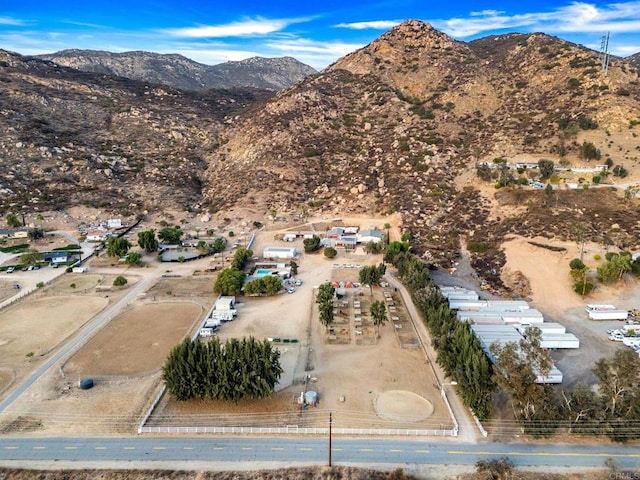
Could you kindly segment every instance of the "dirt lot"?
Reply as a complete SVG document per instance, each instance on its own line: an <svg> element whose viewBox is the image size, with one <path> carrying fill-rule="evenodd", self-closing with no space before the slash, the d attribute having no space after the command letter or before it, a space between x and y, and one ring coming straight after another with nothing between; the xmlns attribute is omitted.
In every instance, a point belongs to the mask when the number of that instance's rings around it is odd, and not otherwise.
<svg viewBox="0 0 640 480"><path fill-rule="evenodd" d="M112 321L65 364L63 368L65 375L89 377L132 375L154 371L161 367L170 350L192 330L203 315L203 310L199 305L191 303L161 303L138 305L124 312Z"/></svg>
<svg viewBox="0 0 640 480"><path fill-rule="evenodd" d="M52 297L35 298L27 302L16 304L0 312L0 366L14 373L17 381L38 365L41 358L46 356L52 349L59 345L89 319L107 305L107 299L100 297L86 296L82 297L56 296Z"/></svg>
<svg viewBox="0 0 640 480"><path fill-rule="evenodd" d="M237 405L220 402L176 402L166 397L151 418L150 424L219 425L280 425L325 426L327 409L334 411L337 427L378 426L382 428L450 428L450 419L422 350L401 348L393 323L389 322L380 329L381 337L376 344L374 331L371 325L372 345L358 343L353 322L354 299L361 299L363 312L371 300L369 289L349 289L350 311L342 320L349 332L349 344L327 344L326 330L319 322L313 288L326 281L358 282L358 268L333 268L333 264L378 264L382 257L356 253L340 252L337 258L330 260L318 254L302 254L299 260L299 272L296 277L304 282L293 294L284 294L270 298L239 298L237 320L222 325L219 335L221 340L242 335L253 335L259 338L279 338L285 371L278 394L267 400L258 402L241 402ZM302 410L295 400L304 389L303 381L307 374L311 377L307 389L318 391L319 407ZM274 240L272 231L258 237L252 248L258 256L264 247L270 245L293 245ZM375 287L375 299L384 299L382 289ZM284 338L297 340L297 344L283 343ZM302 240L292 243L302 252ZM405 311L399 303L398 310Z"/></svg>

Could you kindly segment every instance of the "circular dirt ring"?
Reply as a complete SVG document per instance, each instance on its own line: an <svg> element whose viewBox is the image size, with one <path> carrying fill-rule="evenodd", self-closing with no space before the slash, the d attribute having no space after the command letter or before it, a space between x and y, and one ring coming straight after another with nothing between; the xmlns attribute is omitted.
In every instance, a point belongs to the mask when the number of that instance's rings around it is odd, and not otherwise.
<svg viewBox="0 0 640 480"><path fill-rule="evenodd" d="M417 394L409 391L399 390L392 390L381 393L377 397L375 403L375 409L378 415L386 419L399 422L417 422L425 419L433 414L434 408L432 402Z"/></svg>

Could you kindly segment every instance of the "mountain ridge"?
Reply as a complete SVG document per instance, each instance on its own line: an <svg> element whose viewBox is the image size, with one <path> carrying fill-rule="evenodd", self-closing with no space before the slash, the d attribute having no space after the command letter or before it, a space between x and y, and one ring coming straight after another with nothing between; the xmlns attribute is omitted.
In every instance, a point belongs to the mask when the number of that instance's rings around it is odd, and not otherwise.
<svg viewBox="0 0 640 480"><path fill-rule="evenodd" d="M415 252L458 253L462 237L487 246L479 272L489 276L499 270L501 239L510 234L570 237L571 222L584 221L592 239L624 247L637 243L638 214L615 189L597 188L597 180L612 185L611 177L581 173L557 182L550 192L519 187L536 177L536 172L511 173L499 166L508 162L550 159L567 170L608 163L627 172L629 185L640 178L637 107L640 97L638 70L614 56L607 75L602 71L597 52L544 34L506 34L465 43L454 40L420 21L407 21L317 74L271 96L208 97L101 74L91 74L24 57L7 57L0 65L0 109L9 127L0 140L1 152L11 165L0 176L0 187L11 192L3 198L5 207L49 204L45 186L63 184L67 170L73 173L71 202L98 203L105 208L121 208L129 203L155 210L173 207L214 214L220 217L263 221L270 211L312 213L330 218L351 213L400 213L404 230L415 238ZM601 158L580 158L584 143L591 144ZM82 172L97 172L104 185L84 178ZM137 168L127 174L118 155ZM53 160L40 148L61 150ZM480 176L480 166L490 171L484 181Z"/></svg>
<svg viewBox="0 0 640 480"><path fill-rule="evenodd" d="M208 65L197 62L179 54L161 54L145 51L111 52L100 50L69 49L49 54L39 55L35 57L80 70L96 73L117 75L135 80L165 84L179 89L194 90L214 88L235 88L240 87L264 89L278 91L291 86L309 75L317 73L314 69L290 57L269 58L255 57L239 61L232 61L214 65Z"/></svg>

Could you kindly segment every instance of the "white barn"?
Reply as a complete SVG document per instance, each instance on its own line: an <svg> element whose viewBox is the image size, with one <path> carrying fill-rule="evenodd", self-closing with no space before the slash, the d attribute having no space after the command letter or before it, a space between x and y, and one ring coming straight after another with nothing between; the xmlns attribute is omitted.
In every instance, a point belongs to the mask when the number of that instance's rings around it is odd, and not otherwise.
<svg viewBox="0 0 640 480"><path fill-rule="evenodd" d="M379 243L384 237L384 232L377 230L361 230L357 235L357 242L360 243L370 243L368 242Z"/></svg>
<svg viewBox="0 0 640 480"><path fill-rule="evenodd" d="M277 247L271 246L269 247L265 247L263 251L263 258L289 259L297 257L297 249L294 247Z"/></svg>

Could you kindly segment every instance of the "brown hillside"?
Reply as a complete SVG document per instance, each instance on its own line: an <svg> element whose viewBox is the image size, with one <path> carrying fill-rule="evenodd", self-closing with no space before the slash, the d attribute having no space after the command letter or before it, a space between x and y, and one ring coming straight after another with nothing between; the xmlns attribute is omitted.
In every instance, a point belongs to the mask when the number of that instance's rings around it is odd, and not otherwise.
<svg viewBox="0 0 640 480"><path fill-rule="evenodd" d="M213 211L236 206L262 213L273 207L280 211L314 209L331 215L363 211L402 212L406 229L422 238L422 246L457 251L458 232L481 232L489 238L529 229L546 230L540 222L506 222L504 215L490 216L497 200L474 188L476 161L527 156L536 161L540 156L577 165L590 163L579 158L581 142L592 141L614 164L623 163L635 179L639 145L630 122L636 117L640 91L637 72L618 59L613 59L607 76L599 69L598 53L545 34L511 34L460 43L422 22L408 21L381 36L378 40L336 62L319 75L277 95L264 106L226 130L224 144L213 154L207 177L211 186L204 194ZM584 210L596 197L583 195L584 203L569 201L555 220L560 234L567 234L568 224L584 217ZM536 210L540 193L524 190L518 194L518 203ZM615 199L616 193L604 191L592 194L612 199L616 211L628 210L628 205ZM624 221L635 225L635 212ZM631 241L632 230L627 230L625 245ZM540 217L549 220L548 210ZM591 232L601 227L593 223Z"/></svg>
<svg viewBox="0 0 640 480"><path fill-rule="evenodd" d="M0 111L3 127L0 132L0 210L63 208L76 205L87 205L114 210L136 205L133 212L149 208L187 207L200 203L201 178L207 164L206 156L218 144L218 133L226 116L265 96L265 92L246 90L187 93L156 85L112 76L81 72L45 61L0 51Z"/></svg>

